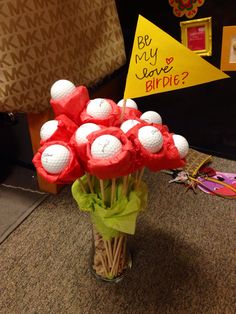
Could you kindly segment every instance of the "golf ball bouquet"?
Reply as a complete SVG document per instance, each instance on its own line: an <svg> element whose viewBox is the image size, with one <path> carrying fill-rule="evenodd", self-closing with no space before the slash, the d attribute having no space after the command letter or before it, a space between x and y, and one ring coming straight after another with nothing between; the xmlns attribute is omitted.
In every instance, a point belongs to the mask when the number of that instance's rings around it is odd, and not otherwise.
<svg viewBox="0 0 236 314"><path fill-rule="evenodd" d="M156 112L152 111L140 112L135 101L131 99L122 99L117 103L110 99L100 98L90 99L87 88L83 86L76 87L73 83L67 80L58 80L51 86L51 103L56 119L45 122L40 131L41 142L40 148L33 158L33 162L39 174L49 182L60 184L72 184L72 195L77 203L80 210L88 212L91 218L93 234L93 246L92 269L95 275L106 281L120 280L131 265L131 258L127 246L127 236L134 235L138 213L146 207L148 193L148 189L142 178L145 168L155 172L165 169L174 169L183 167L189 147L187 140L182 136L169 132L168 127L162 124L162 117Z"/></svg>

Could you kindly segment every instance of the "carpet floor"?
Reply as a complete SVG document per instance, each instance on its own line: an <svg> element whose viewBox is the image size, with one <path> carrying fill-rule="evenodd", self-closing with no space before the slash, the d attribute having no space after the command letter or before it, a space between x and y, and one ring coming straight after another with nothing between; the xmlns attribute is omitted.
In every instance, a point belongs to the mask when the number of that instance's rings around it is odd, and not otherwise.
<svg viewBox="0 0 236 314"><path fill-rule="evenodd" d="M144 178L149 188L149 199L147 209L139 215L135 235L130 237L129 241L133 256L133 266L125 278L117 284L104 283L94 278L89 269L89 262L91 243L91 228L88 214L80 212L70 194L70 186L66 186L58 195L51 195L33 211L31 215L0 245L0 314L29 314L33 313L52 314L64 313L81 314L91 313L104 314L168 314L234 314L236 309L235 296L235 235L236 201L207 194L199 190L196 195L190 190L186 194L183 185L174 183L169 184L170 176L164 173L151 173L146 170ZM236 172L236 162L214 157L212 164L217 171Z"/></svg>

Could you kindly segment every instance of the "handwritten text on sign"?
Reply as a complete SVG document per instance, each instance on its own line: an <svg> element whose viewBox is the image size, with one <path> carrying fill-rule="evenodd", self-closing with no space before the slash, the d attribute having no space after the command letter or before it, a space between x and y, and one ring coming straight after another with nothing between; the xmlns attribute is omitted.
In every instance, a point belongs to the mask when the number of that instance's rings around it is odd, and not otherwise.
<svg viewBox="0 0 236 314"><path fill-rule="evenodd" d="M165 64L161 66L157 66L158 62L158 48L151 47L152 39L148 34L144 36L137 36L137 52L135 55L135 64L137 65L141 64L145 67L141 67L141 71L135 73L136 79L145 81L145 91L148 92L162 88L173 86L178 86L185 83L185 79L188 77L189 73L187 70L179 74L172 75L170 72L174 69L174 57L171 56L164 59Z"/></svg>

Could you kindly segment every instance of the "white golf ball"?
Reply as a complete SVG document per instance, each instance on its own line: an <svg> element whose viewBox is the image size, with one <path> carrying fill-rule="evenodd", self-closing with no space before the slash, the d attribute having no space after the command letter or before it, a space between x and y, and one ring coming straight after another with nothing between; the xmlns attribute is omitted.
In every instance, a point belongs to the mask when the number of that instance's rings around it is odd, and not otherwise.
<svg viewBox="0 0 236 314"><path fill-rule="evenodd" d="M87 110L86 108L87 114L88 114L94 118L101 119L106 119L112 111L112 107L110 103L106 100L102 98L95 98L97 99L90 100L87 106Z"/></svg>
<svg viewBox="0 0 236 314"><path fill-rule="evenodd" d="M174 143L179 153L180 157L180 158L184 158L188 153L189 149L189 145L187 141L182 135L174 134L173 137Z"/></svg>
<svg viewBox="0 0 236 314"><path fill-rule="evenodd" d="M147 111L143 113L140 117L140 119L147 122L148 123L153 123L162 124L162 119L161 117L157 112L153 111Z"/></svg>
<svg viewBox="0 0 236 314"><path fill-rule="evenodd" d="M126 102L125 106L129 108L138 109L138 107L136 103L133 99L128 98L127 100L126 98ZM125 99L121 99L117 104L119 107L123 107L124 105Z"/></svg>
<svg viewBox="0 0 236 314"><path fill-rule="evenodd" d="M108 158L113 157L119 154L122 150L122 144L119 139L112 135L108 135L102 135L96 138L92 144L91 147L91 154L93 158L100 158L100 159L104 158Z"/></svg>
<svg viewBox="0 0 236 314"><path fill-rule="evenodd" d="M71 81L63 79L56 81L51 87L50 93L52 99L59 99L69 95L71 93L76 89L76 87Z"/></svg>
<svg viewBox="0 0 236 314"><path fill-rule="evenodd" d="M100 128L99 126L94 123L86 123L82 125L76 130L75 137L75 139L77 143L78 144L85 143L89 140L87 140L87 136L93 132L99 130Z"/></svg>
<svg viewBox="0 0 236 314"><path fill-rule="evenodd" d="M41 140L46 140L52 136L57 129L58 127L58 121L56 120L50 120L48 121L42 125L41 129L40 130L40 136Z"/></svg>
<svg viewBox="0 0 236 314"><path fill-rule="evenodd" d="M140 123L139 121L131 119L125 121L121 124L120 129L125 133L126 133L132 128L136 125Z"/></svg>
<svg viewBox="0 0 236 314"><path fill-rule="evenodd" d="M143 126L145 127L141 127L138 132L138 138L140 142L145 149L151 153L155 153L159 151L162 147L163 143L163 138L161 132L156 128L152 126Z"/></svg>
<svg viewBox="0 0 236 314"><path fill-rule="evenodd" d="M64 170L68 165L70 161L70 151L64 146L59 144L55 144L47 147L43 152L41 158L41 162L43 167L48 173L53 174L58 174Z"/></svg>

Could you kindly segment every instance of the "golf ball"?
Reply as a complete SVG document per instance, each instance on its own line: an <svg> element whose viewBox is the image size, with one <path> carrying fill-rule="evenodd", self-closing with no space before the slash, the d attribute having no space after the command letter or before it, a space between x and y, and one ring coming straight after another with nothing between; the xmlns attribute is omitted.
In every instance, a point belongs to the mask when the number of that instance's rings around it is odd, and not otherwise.
<svg viewBox="0 0 236 314"><path fill-rule="evenodd" d="M155 153L159 151L162 147L163 143L163 138L161 132L156 128L152 126L143 126L145 127L141 127L138 132L138 138L140 142L145 149L151 153Z"/></svg>
<svg viewBox="0 0 236 314"><path fill-rule="evenodd" d="M153 123L162 124L162 119L161 117L157 112L153 111L147 111L143 113L140 117L140 119L147 122L148 123Z"/></svg>
<svg viewBox="0 0 236 314"><path fill-rule="evenodd" d="M55 82L51 87L50 93L52 99L59 99L69 95L71 93L77 88L75 86L71 81L63 79Z"/></svg>
<svg viewBox="0 0 236 314"><path fill-rule="evenodd" d="M53 174L58 174L62 172L68 165L70 161L70 151L64 146L59 144L55 144L47 147L43 152L41 158L41 162L43 167L48 173Z"/></svg>
<svg viewBox="0 0 236 314"><path fill-rule="evenodd" d="M112 135L106 134L107 135L102 135L96 138L92 144L91 147L91 154L93 158L101 158L99 159L113 157L119 154L122 150L122 144L119 139Z"/></svg>
<svg viewBox="0 0 236 314"><path fill-rule="evenodd" d="M40 130L40 136L41 140L46 140L52 136L57 129L58 127L58 121L56 120L50 120L48 121L42 125L41 129Z"/></svg>
<svg viewBox="0 0 236 314"><path fill-rule="evenodd" d="M136 125L140 123L139 121L131 119L125 121L121 124L120 129L125 133L126 133L132 128Z"/></svg>
<svg viewBox="0 0 236 314"><path fill-rule="evenodd" d="M78 144L85 143L89 140L87 140L87 136L91 133L100 129L100 127L94 123L86 123L82 125L76 130L75 137L75 139L77 143Z"/></svg>
<svg viewBox="0 0 236 314"><path fill-rule="evenodd" d="M179 153L180 157L180 158L184 158L188 153L189 149L189 145L187 141L182 135L174 134L173 137L174 143Z"/></svg>
<svg viewBox="0 0 236 314"><path fill-rule="evenodd" d="M124 100L126 99L122 99L116 104L120 107L123 107L124 105L125 100L126 102L125 106L129 108L138 109L138 107L136 103L133 99L127 98L129 99Z"/></svg>
<svg viewBox="0 0 236 314"><path fill-rule="evenodd" d="M102 98L95 98L97 99L90 100L87 106L87 110L86 108L87 114L88 114L94 118L99 119L106 119L112 111L112 107L110 103L106 100Z"/></svg>

